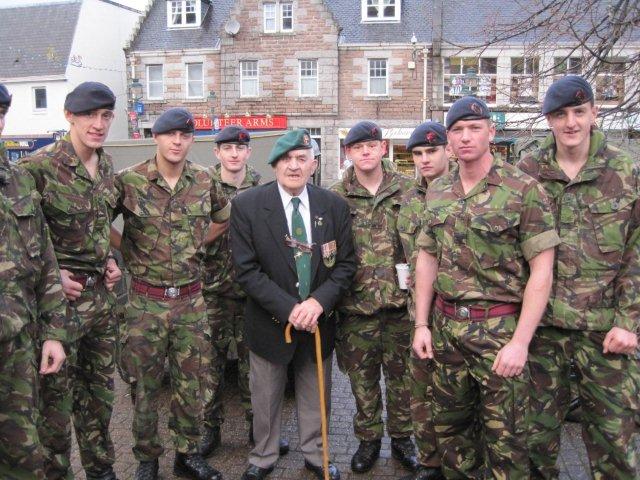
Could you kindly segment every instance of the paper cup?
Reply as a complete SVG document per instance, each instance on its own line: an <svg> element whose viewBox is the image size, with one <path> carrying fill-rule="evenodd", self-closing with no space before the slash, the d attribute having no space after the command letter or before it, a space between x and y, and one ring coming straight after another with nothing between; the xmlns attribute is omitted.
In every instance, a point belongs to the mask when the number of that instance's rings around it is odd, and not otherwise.
<svg viewBox="0 0 640 480"><path fill-rule="evenodd" d="M403 290L408 290L408 282L410 274L409 264L404 263L394 265L396 269L398 280L399 288Z"/></svg>

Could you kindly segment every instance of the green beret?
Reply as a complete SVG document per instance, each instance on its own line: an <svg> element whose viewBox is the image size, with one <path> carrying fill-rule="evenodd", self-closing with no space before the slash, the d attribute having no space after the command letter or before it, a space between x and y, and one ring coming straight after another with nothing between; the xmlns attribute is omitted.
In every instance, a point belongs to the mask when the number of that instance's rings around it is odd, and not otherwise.
<svg viewBox="0 0 640 480"><path fill-rule="evenodd" d="M312 147L310 135L308 131L304 129L296 129L288 132L278 139L271 151L268 162L271 166L278 161L281 157L290 151L301 149L311 149Z"/></svg>

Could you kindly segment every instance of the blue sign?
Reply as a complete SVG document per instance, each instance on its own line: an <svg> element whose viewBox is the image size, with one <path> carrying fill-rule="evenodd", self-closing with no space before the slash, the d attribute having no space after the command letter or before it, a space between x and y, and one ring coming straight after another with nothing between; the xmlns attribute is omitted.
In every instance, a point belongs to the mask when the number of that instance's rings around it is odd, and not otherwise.
<svg viewBox="0 0 640 480"><path fill-rule="evenodd" d="M135 102L134 107L135 112L139 115L145 114L144 113L144 103L142 102Z"/></svg>

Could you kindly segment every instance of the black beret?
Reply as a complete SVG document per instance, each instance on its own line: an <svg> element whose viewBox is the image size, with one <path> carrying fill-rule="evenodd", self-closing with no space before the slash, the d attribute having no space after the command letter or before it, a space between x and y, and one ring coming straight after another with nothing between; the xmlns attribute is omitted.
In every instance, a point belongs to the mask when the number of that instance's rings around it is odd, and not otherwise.
<svg viewBox="0 0 640 480"><path fill-rule="evenodd" d="M178 130L187 133L193 133L195 129L195 122L193 116L187 109L180 107L174 107L166 111L157 118L151 130L155 134L161 134L175 130Z"/></svg>
<svg viewBox="0 0 640 480"><path fill-rule="evenodd" d="M347 134L343 142L346 147L359 142L378 140L382 140L382 132L380 127L375 123L371 121L361 121L352 127Z"/></svg>
<svg viewBox="0 0 640 480"><path fill-rule="evenodd" d="M279 138L272 149L269 156L268 163L272 165L278 161L281 157L290 151L302 149L310 149L312 148L310 135L308 131L304 129L296 129L288 132Z"/></svg>
<svg viewBox="0 0 640 480"><path fill-rule="evenodd" d="M447 144L447 136L445 127L440 123L431 121L427 121L417 126L411 135L406 145L406 150L411 151L414 147L421 146L438 146Z"/></svg>
<svg viewBox="0 0 640 480"><path fill-rule="evenodd" d="M548 89L543 102L542 111L544 115L548 114L563 107L572 106L577 106L585 103L594 101L594 96L592 88L586 80L580 76L576 75L568 75L552 83Z"/></svg>
<svg viewBox="0 0 640 480"><path fill-rule="evenodd" d="M9 107L11 104L12 96L8 91L6 87L2 84L0 84L0 106L4 106Z"/></svg>
<svg viewBox="0 0 640 480"><path fill-rule="evenodd" d="M114 110L116 98L110 88L103 84L98 82L84 82L79 85L70 92L66 97L64 105L64 109L72 113L80 113L103 108Z"/></svg>
<svg viewBox="0 0 640 480"><path fill-rule="evenodd" d="M250 134L244 127L236 125L231 125L226 127L216 135L215 140L217 144L225 143L244 144L248 144L250 141Z"/></svg>
<svg viewBox="0 0 640 480"><path fill-rule="evenodd" d="M448 112L446 118L446 127L448 131L458 120L466 120L490 119L489 109L484 101L474 96L465 96L453 103Z"/></svg>

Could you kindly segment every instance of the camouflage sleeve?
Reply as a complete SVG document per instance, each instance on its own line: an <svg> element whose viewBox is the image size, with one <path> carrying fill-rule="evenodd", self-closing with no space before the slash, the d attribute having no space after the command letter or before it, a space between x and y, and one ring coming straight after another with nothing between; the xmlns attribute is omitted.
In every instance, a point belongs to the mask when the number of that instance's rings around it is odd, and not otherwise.
<svg viewBox="0 0 640 480"><path fill-rule="evenodd" d="M640 239L640 199L637 199L634 204L629 225L628 232L622 259L622 265L615 281L615 295L617 302L613 325L623 329L640 334Z"/></svg>
<svg viewBox="0 0 640 480"><path fill-rule="evenodd" d="M43 178L41 170L38 168L38 164L29 157L24 157L18 161L18 165L24 168L31 176L35 182L36 188L39 193L42 194L44 187Z"/></svg>
<svg viewBox="0 0 640 480"><path fill-rule="evenodd" d="M116 192L116 205L113 214L112 221L116 219L122 212L123 204L124 191L122 179L123 171L121 171L114 175L114 184Z"/></svg>
<svg viewBox="0 0 640 480"><path fill-rule="evenodd" d="M528 261L547 249L557 246L560 242L555 226L555 222L550 205L549 201L542 187L537 182L533 182L527 185L523 194L522 207L520 218L519 237L521 247L524 257Z"/></svg>
<svg viewBox="0 0 640 480"><path fill-rule="evenodd" d="M64 342L68 340L67 329L66 303L61 284L59 268L44 217L39 205L39 194L38 198L33 200L36 206L36 215L41 226L40 230L42 247L41 251L42 261L42 270L36 288L36 295L38 303L39 318L42 323L42 340L58 340Z"/></svg>
<svg viewBox="0 0 640 480"><path fill-rule="evenodd" d="M419 231L418 236L416 240L416 246L426 251L432 255L437 255L437 247L436 238L432 231L429 227L432 217L432 213L427 208L422 219L422 227Z"/></svg>
<svg viewBox="0 0 640 480"><path fill-rule="evenodd" d="M211 198L212 210L211 218L214 223L223 223L229 219L231 210L231 205L227 197L224 193L220 185L216 180L212 179Z"/></svg>

